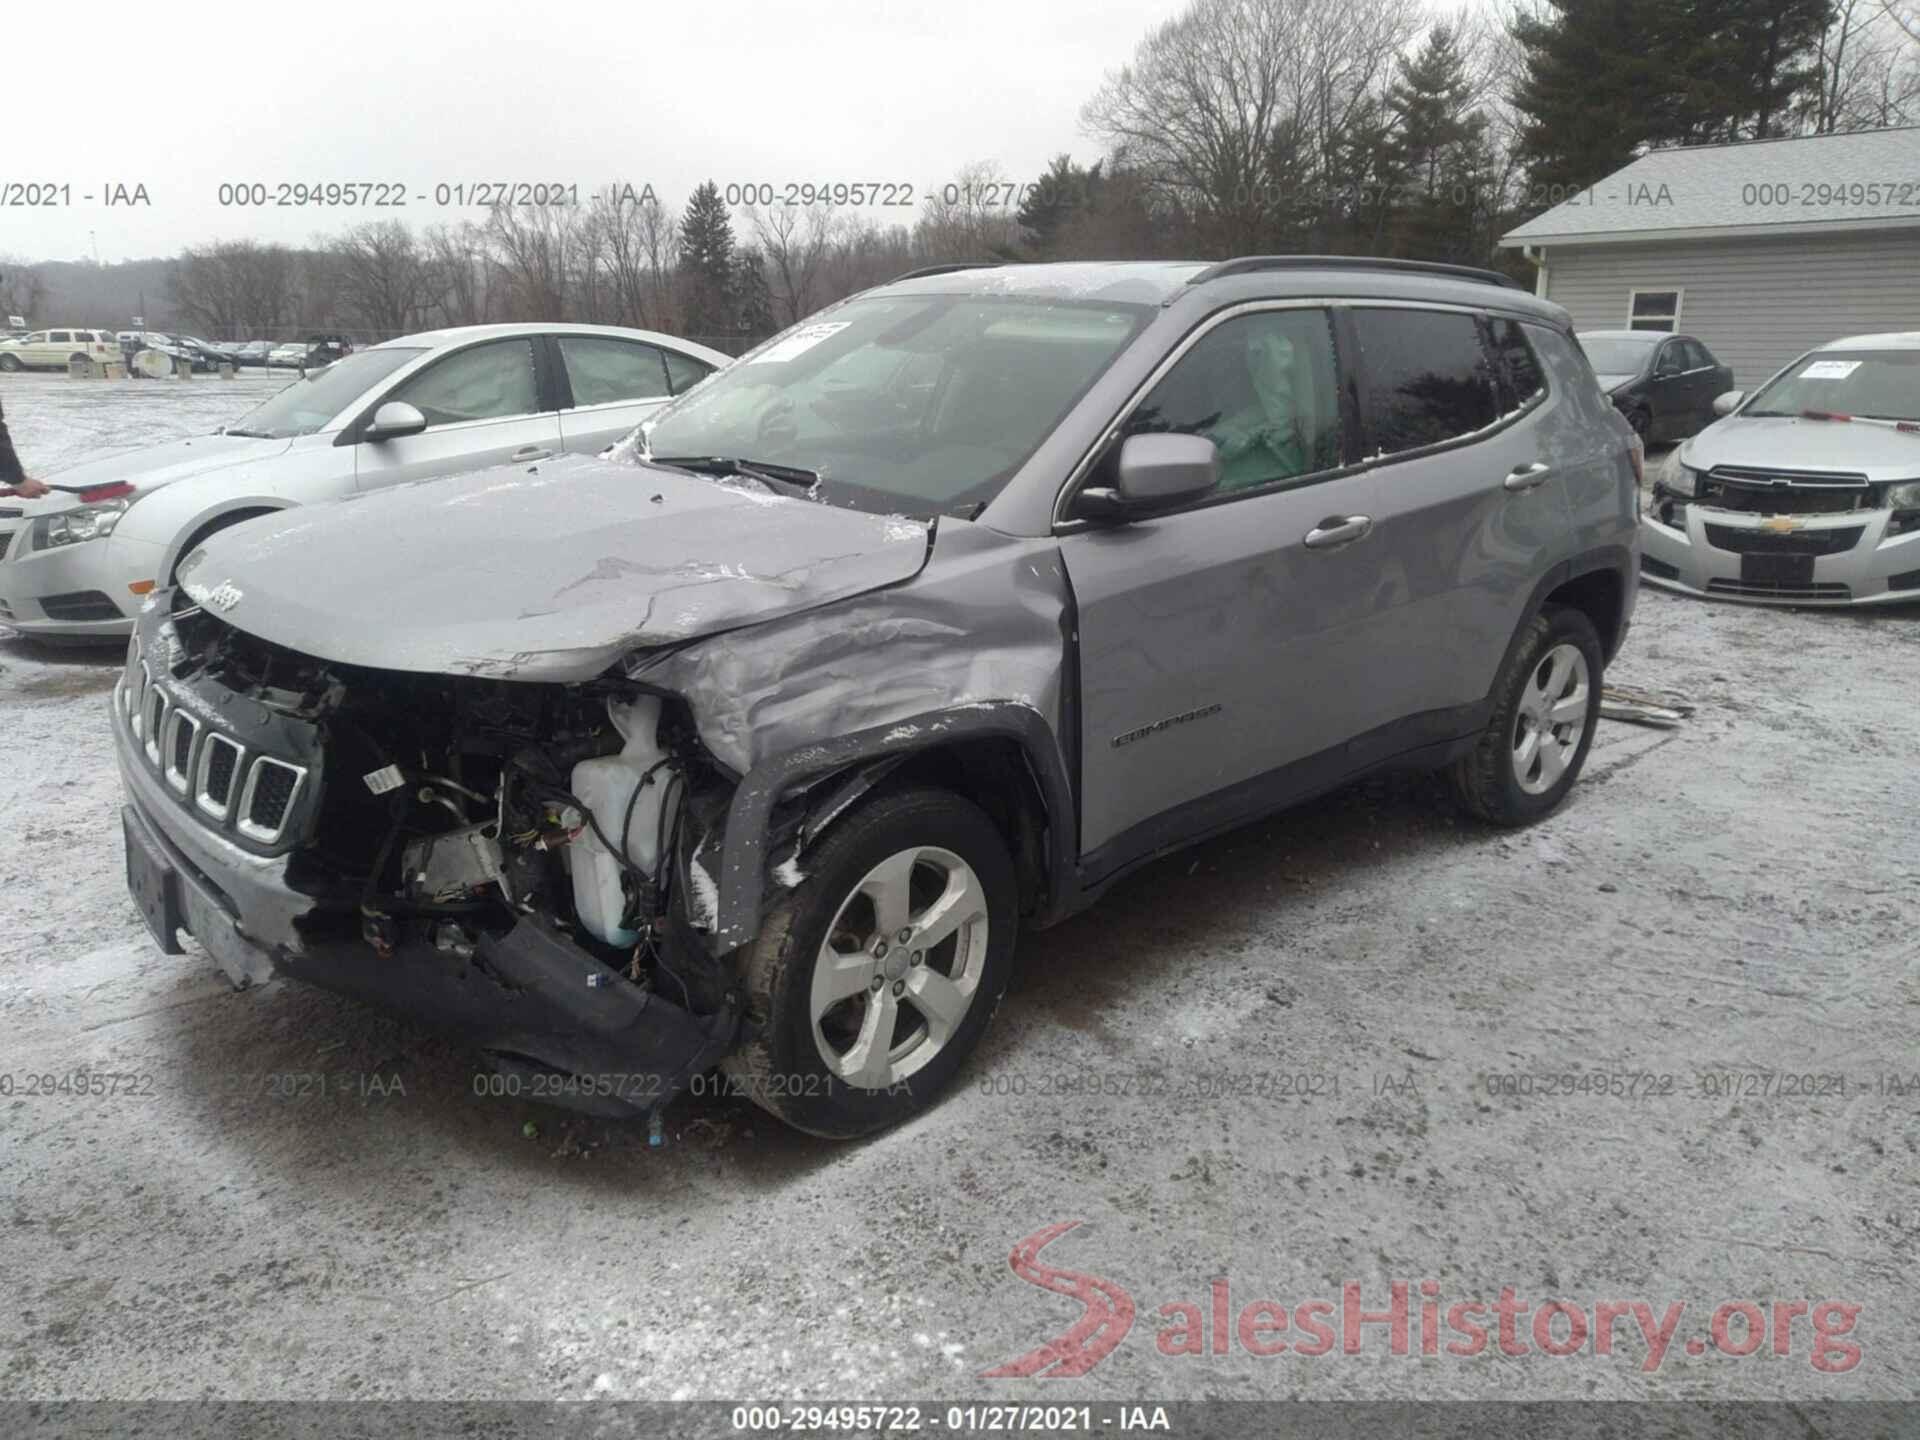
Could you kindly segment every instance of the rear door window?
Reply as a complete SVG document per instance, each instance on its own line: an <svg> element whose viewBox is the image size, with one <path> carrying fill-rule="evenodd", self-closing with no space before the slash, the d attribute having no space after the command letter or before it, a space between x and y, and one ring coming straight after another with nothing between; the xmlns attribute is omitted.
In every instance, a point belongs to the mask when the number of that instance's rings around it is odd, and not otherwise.
<svg viewBox="0 0 1920 1440"><path fill-rule="evenodd" d="M1453 440L1491 425L1498 414L1492 366L1474 317L1465 313L1371 307L1353 311L1374 451L1385 456Z"/></svg>
<svg viewBox="0 0 1920 1440"><path fill-rule="evenodd" d="M556 337L576 407L667 397L670 393L667 367L661 351L652 345L590 336L562 336Z"/></svg>

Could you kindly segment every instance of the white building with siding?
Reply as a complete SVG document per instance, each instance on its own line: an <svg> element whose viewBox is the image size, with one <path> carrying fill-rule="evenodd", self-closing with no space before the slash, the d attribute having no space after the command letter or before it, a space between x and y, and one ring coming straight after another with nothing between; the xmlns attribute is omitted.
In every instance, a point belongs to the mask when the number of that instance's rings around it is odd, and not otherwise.
<svg viewBox="0 0 1920 1440"><path fill-rule="evenodd" d="M1920 127L1655 151L1503 236L1501 246L1522 250L1536 265L1537 292L1568 309L1578 330L1639 328L1693 334L1734 370L1738 386L1749 389L1810 346L1854 333L1920 330Z"/></svg>

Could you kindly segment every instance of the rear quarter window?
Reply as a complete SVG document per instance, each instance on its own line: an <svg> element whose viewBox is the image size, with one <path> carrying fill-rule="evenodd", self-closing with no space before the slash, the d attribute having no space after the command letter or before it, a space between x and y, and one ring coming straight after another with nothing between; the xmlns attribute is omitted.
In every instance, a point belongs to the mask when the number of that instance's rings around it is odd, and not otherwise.
<svg viewBox="0 0 1920 1440"><path fill-rule="evenodd" d="M1525 326L1513 319L1495 318L1490 322L1489 331L1496 374L1502 389L1503 410L1508 413L1522 411L1544 398L1547 388L1545 371L1528 338Z"/></svg>
<svg viewBox="0 0 1920 1440"><path fill-rule="evenodd" d="M1375 449L1385 456L1454 440L1493 424L1498 414L1493 368L1475 316L1459 312L1381 308L1352 311L1367 401L1367 416Z"/></svg>

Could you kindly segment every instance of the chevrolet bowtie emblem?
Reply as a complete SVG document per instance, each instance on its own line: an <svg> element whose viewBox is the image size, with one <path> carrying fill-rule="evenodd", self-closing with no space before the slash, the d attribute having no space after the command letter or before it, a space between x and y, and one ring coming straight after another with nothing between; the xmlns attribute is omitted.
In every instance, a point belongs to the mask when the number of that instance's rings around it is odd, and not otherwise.
<svg viewBox="0 0 1920 1440"><path fill-rule="evenodd" d="M1766 518L1762 521L1759 528L1772 533L1781 534L1791 533L1802 528L1803 522L1796 518L1784 516Z"/></svg>

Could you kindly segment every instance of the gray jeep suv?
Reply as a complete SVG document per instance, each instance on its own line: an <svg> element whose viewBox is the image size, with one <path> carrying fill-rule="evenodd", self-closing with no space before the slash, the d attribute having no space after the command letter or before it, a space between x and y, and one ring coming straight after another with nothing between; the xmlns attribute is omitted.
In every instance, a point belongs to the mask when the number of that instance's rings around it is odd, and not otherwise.
<svg viewBox="0 0 1920 1440"><path fill-rule="evenodd" d="M670 406L611 451L394 488L232 527L192 554L143 615L114 699L130 886L164 950L188 930L239 985L280 973L414 1014L463 1034L486 1056L489 1091L650 1118L692 1083L727 1085L811 1133L858 1136L924 1107L966 1060L1008 984L1017 928L1057 922L1154 857L1384 767L1447 767L1466 809L1497 825L1533 821L1563 800L1593 739L1603 668L1626 636L1637 567L1637 444L1589 371L1562 312L1486 272L1410 263L1287 257L1192 263L939 267L854 296L774 338Z"/></svg>

